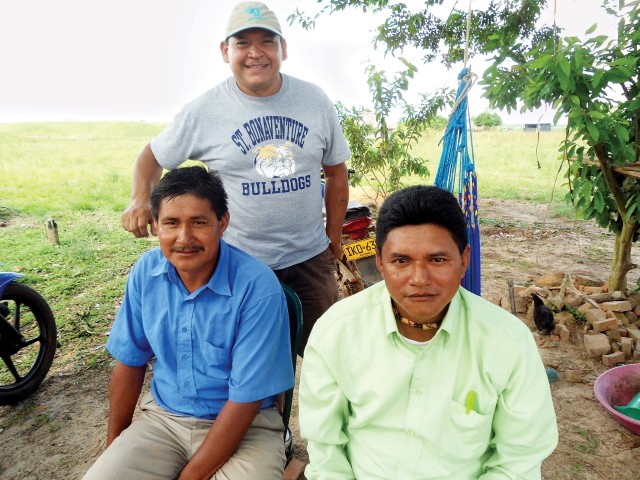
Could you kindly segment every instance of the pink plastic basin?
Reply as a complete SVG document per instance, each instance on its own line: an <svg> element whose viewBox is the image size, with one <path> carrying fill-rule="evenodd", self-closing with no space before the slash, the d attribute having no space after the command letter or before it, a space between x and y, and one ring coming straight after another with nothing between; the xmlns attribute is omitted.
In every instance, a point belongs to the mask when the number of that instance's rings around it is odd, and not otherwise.
<svg viewBox="0 0 640 480"><path fill-rule="evenodd" d="M640 422L619 412L613 408L614 405L619 406L626 406L640 390L640 364L630 364L613 368L602 373L597 379L594 385L594 391L597 399L604 407L608 411L626 428L635 434L640 436Z"/></svg>

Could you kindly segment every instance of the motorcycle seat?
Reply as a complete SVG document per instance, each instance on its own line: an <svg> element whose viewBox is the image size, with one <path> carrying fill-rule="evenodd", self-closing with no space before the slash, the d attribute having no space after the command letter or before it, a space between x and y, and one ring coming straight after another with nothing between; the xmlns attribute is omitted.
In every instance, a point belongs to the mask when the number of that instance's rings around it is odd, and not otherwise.
<svg viewBox="0 0 640 480"><path fill-rule="evenodd" d="M371 209L367 206L357 201L353 200L348 202L348 204L345 219L345 223L357 218L368 217L372 217L372 213Z"/></svg>

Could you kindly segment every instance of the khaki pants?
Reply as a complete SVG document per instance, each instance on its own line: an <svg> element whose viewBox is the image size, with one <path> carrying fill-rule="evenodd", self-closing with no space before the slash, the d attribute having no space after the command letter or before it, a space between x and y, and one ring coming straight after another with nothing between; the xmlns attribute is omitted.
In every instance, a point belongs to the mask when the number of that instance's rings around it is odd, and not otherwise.
<svg viewBox="0 0 640 480"><path fill-rule="evenodd" d="M172 480L178 477L182 469L204 440L214 421L185 417L173 414L157 405L150 392L142 397L139 403L142 412L133 422L102 454L84 477L85 480L138 480L163 479ZM216 480L282 480L285 461L282 418L276 407L260 410L235 453L211 479Z"/></svg>

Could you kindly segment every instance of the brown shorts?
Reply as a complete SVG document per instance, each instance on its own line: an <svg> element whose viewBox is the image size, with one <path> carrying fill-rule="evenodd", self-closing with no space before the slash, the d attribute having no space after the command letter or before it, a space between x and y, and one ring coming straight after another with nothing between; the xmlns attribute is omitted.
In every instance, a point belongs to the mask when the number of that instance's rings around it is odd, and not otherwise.
<svg viewBox="0 0 640 480"><path fill-rule="evenodd" d="M335 259L328 247L324 252L298 264L274 271L279 280L293 289L301 300L303 311L303 328L297 353L302 357L311 330L316 321L328 308L338 300L338 287L335 275L336 264Z"/></svg>

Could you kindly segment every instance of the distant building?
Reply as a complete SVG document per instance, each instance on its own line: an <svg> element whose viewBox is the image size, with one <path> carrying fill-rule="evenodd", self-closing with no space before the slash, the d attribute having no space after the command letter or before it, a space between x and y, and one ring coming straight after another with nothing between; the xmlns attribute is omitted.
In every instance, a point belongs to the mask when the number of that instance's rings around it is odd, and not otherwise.
<svg viewBox="0 0 640 480"><path fill-rule="evenodd" d="M525 132L546 131L551 131L551 123L525 123L524 126L524 130Z"/></svg>

